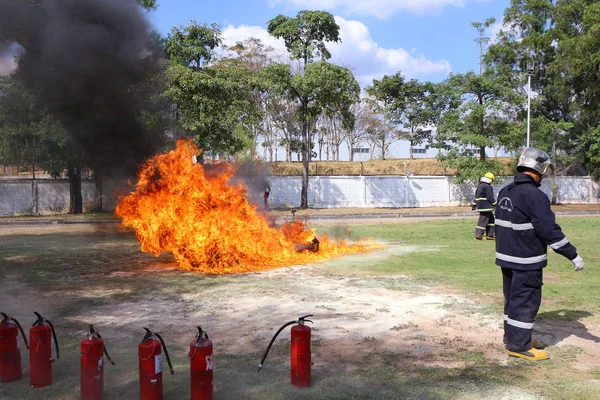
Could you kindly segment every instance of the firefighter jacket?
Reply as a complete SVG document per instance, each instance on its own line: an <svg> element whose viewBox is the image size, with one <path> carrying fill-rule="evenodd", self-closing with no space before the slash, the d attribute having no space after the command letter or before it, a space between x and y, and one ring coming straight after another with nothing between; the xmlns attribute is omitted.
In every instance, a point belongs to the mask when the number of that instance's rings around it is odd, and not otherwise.
<svg viewBox="0 0 600 400"><path fill-rule="evenodd" d="M493 191L491 184L484 182L480 182L476 190L474 199L472 205L479 212L492 212L496 204Z"/></svg>
<svg viewBox="0 0 600 400"><path fill-rule="evenodd" d="M526 174L517 174L512 182L501 190L498 196L498 202L495 213L496 235L496 264L502 267L517 270L536 270L544 268L547 264L547 246L549 246L556 252L571 260L577 256L576 248L570 243L555 220L555 215L551 209L548 197L537 187L541 186L536 183L532 177Z"/></svg>

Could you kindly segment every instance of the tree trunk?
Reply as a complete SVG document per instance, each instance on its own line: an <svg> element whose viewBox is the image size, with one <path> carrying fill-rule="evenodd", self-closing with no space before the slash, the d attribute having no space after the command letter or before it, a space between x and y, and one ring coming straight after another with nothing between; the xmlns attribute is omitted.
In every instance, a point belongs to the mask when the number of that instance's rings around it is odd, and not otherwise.
<svg viewBox="0 0 600 400"><path fill-rule="evenodd" d="M68 172L70 192L70 203L69 214L82 214L82 206L81 183L81 166L80 162L68 161Z"/></svg>
<svg viewBox="0 0 600 400"><path fill-rule="evenodd" d="M308 209L308 193L309 171L309 135L308 116L307 114L308 108L305 100L302 103L303 112L302 127L302 158L303 166L302 177L301 200L300 209Z"/></svg>
<svg viewBox="0 0 600 400"><path fill-rule="evenodd" d="M35 155L36 157L35 150L35 137L33 137L32 142L32 179L34 180L36 179L35 174L36 162Z"/></svg>
<svg viewBox="0 0 600 400"><path fill-rule="evenodd" d="M481 146L479 151L480 153L480 159L481 161L485 161L486 157L485 150L485 146Z"/></svg>
<svg viewBox="0 0 600 400"><path fill-rule="evenodd" d="M252 145L250 151L250 157L253 161L257 158L257 154L258 140L257 128L255 124L253 124L252 127Z"/></svg>
<svg viewBox="0 0 600 400"><path fill-rule="evenodd" d="M6 158L8 141L8 132L5 132L4 142L3 153L3 175L6 175L6 170L7 162Z"/></svg>
<svg viewBox="0 0 600 400"><path fill-rule="evenodd" d="M19 148L17 146L16 163L16 172L18 178L19 176L21 159L21 152Z"/></svg>
<svg viewBox="0 0 600 400"><path fill-rule="evenodd" d="M96 206L96 212L103 212L103 182L102 169L98 162L94 170L95 192L95 199L94 199Z"/></svg>

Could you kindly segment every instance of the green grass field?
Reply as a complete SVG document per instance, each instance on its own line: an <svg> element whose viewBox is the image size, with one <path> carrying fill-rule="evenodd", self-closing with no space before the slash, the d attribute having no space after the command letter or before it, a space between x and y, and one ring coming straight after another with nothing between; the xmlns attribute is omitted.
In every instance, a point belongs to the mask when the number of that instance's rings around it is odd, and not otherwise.
<svg viewBox="0 0 600 400"><path fill-rule="evenodd" d="M356 271L357 274L388 274L401 273L429 283L446 285L473 295L501 293L502 289L500 268L495 265L495 242L491 241L478 242L473 239L476 219L453 219L418 221L399 224L359 225L352 227L350 238L372 237L378 240L400 243L405 246L417 246L428 251L420 251L399 255L372 266L367 270ZM598 244L600 237L600 217L567 217L558 220L567 238L575 245L587 265L583 273L575 273L571 262L549 249L549 262L545 272L544 298L547 302L543 309L550 311L566 308L591 310L596 314L600 309L600 296L598 291L600 284L600 251ZM322 227L322 231L335 235L341 232L339 228L330 228Z"/></svg>
<svg viewBox="0 0 600 400"><path fill-rule="evenodd" d="M313 265L243 275L209 276L174 269L170 254L158 258L141 253L135 236L101 224L92 229L73 226L15 228L0 226L0 276L4 285L0 295L0 309L16 315L28 330L35 309L54 321L61 338L61 359L54 366L54 385L37 391L28 387L27 354L23 354L24 381L0 385L0 399L79 399L78 346L90 321L99 327L118 366L106 366L106 399L129 399L138 397L136 345L143 335L142 326L155 327L167 340L177 375L164 377L166 399L190 398L186 354L195 323L206 324L215 343L215 398L233 399L600 399L600 368L598 364L600 325L600 254L596 245L600 231L600 217L559 218L558 220L586 262L586 270L575 274L571 262L552 253L545 274L544 299L538 318L539 325L556 340L549 347L552 359L536 364L503 356L499 324L481 324L481 330L496 335L476 342L460 337L458 329L445 322L477 318L498 320L502 313L501 274L494 262L494 242L473 241L475 218L418 220L395 223L332 225L315 225L318 232L340 239L370 237L390 245L373 253L344 257ZM296 309L316 314L313 348L315 362L312 387L304 391L289 385L289 333L276 343L262 372L256 375L256 366L275 328L296 316ZM419 321L392 314L395 304L426 294L458 295L463 301L438 305L446 316L433 321L434 329L426 329ZM344 328L348 336L329 337ZM384 326L380 331L369 330L374 323ZM575 344L561 343L577 335ZM385 347L388 340L397 340L397 345ZM437 305L422 306L434 311Z"/></svg>

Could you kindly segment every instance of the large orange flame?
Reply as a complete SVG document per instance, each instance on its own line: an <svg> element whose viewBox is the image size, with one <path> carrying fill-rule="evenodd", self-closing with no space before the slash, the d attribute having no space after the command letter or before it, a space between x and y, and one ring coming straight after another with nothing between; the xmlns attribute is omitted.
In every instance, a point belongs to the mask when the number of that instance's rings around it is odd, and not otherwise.
<svg viewBox="0 0 600 400"><path fill-rule="evenodd" d="M345 254L369 251L375 246L365 243L349 245L343 242L335 242L324 236L320 238L319 252L315 253L308 251L296 252L295 244L310 243L315 237L315 231L306 229L303 223L298 220L285 224L279 229L270 226L265 216L257 212L257 207L246 199L247 190L243 183L229 184L234 168L226 162L205 167L199 163L193 163L193 158L198 152L198 148L188 140L180 140L173 151L153 157L142 166L135 191L122 198L116 209L117 216L121 217L123 226L133 228L141 244L142 251L158 255L163 252L171 252L181 268L215 274L224 274L263 270L289 265L308 263Z"/></svg>

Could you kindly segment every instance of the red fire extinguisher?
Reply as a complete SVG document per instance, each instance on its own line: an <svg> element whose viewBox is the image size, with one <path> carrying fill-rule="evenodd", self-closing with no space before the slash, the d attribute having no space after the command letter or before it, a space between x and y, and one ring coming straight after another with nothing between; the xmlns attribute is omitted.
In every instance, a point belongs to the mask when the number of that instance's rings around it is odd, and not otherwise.
<svg viewBox="0 0 600 400"><path fill-rule="evenodd" d="M104 355L114 367L115 364L110 357L103 340L98 330L93 327L93 325L89 325L89 332L87 336L81 343L81 375L80 386L81 400L99 400L103 398L104 372Z"/></svg>
<svg viewBox="0 0 600 400"><path fill-rule="evenodd" d="M18 333L20 331L26 346L29 349L28 343L24 332L20 324L15 318L11 317L4 313L0 313L2 316L0 323L0 381L5 383L17 381L22 378L21 354Z"/></svg>
<svg viewBox="0 0 600 400"><path fill-rule="evenodd" d="M310 348L311 332L311 328L305 324L305 322L314 322L305 318L313 315L307 315L286 323L275 333L268 346L258 367L259 373L274 341L281 331L288 326L297 323L291 330L291 383L296 386L301 387L309 387L311 383L311 352Z"/></svg>
<svg viewBox="0 0 600 400"><path fill-rule="evenodd" d="M51 321L47 320L37 312L33 312L38 318L34 323L30 329L30 385L37 388L51 385L52 381L52 363L56 362L52 357L51 341L53 336L56 350L56 359L60 358L59 348L55 331Z"/></svg>
<svg viewBox="0 0 600 400"><path fill-rule="evenodd" d="M213 344L209 339L207 333L198 325L198 333L190 345L189 355L190 362L191 400L213 400L213 365L212 361L213 351Z"/></svg>
<svg viewBox="0 0 600 400"><path fill-rule="evenodd" d="M139 369L140 391L140 400L162 400L163 396L162 383L162 348L164 347L166 357L172 376L174 373L173 368L169 357L167 348L162 338L159 334L155 333L144 327L146 333L142 341L138 347ZM159 340L154 339L155 335Z"/></svg>

